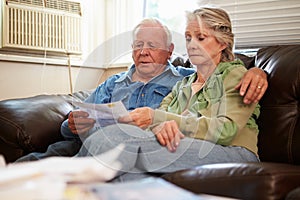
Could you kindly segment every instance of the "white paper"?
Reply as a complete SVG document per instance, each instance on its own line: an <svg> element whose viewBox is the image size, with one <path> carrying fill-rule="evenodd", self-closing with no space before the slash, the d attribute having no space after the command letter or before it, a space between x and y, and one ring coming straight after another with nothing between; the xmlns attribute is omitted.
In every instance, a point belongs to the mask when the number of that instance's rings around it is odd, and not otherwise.
<svg viewBox="0 0 300 200"><path fill-rule="evenodd" d="M89 113L89 117L95 119L96 121L96 127L101 127L116 123L118 122L118 118L121 117L129 115L129 114L123 103L120 101L116 102L115 102L104 104L93 104L89 103L73 102L74 105L78 107L78 109L86 112Z"/></svg>
<svg viewBox="0 0 300 200"><path fill-rule="evenodd" d="M119 199L126 200L153 200L157 199L176 200L202 200L199 196L188 191L178 187L160 178L153 178L149 177L141 180L129 181L125 183L108 183L102 184L98 186L93 187L92 190L96 197L100 200L121 200Z"/></svg>
<svg viewBox="0 0 300 200"><path fill-rule="evenodd" d="M0 154L0 170L1 168L6 166L6 162L4 156Z"/></svg>
<svg viewBox="0 0 300 200"><path fill-rule="evenodd" d="M117 173L121 168L121 164L116 160L124 149L124 143L105 153L94 157L51 157L36 161L8 164L7 166L0 168L0 199L19 200L19 199L26 200L49 199L65 199L64 196L67 183L97 183L105 182L115 177Z"/></svg>
<svg viewBox="0 0 300 200"><path fill-rule="evenodd" d="M109 180L115 177L116 173L121 169L121 164L117 160L120 154L124 149L124 144L121 144L113 149L97 156L83 157L51 157L36 161L9 164L6 167L0 168L0 192L2 186L7 186L8 184L26 181L27 180L32 180L38 178L42 176L47 177L59 177L65 182L89 183L90 182L104 182Z"/></svg>

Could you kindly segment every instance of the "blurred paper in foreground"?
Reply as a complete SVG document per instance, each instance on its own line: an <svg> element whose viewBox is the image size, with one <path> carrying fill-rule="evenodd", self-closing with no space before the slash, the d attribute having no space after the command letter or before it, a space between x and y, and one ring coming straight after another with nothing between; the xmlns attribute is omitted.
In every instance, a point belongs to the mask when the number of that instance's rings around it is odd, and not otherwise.
<svg viewBox="0 0 300 200"><path fill-rule="evenodd" d="M45 199L60 199L62 196L67 183L94 183L105 182L115 177L116 173L121 169L121 164L116 160L125 147L122 144L115 148L101 155L93 157L51 157L37 161L26 162L7 165L8 166L0 168L0 199L20 199L24 200L41 199L48 197ZM53 190L49 191L49 188L53 188Z"/></svg>

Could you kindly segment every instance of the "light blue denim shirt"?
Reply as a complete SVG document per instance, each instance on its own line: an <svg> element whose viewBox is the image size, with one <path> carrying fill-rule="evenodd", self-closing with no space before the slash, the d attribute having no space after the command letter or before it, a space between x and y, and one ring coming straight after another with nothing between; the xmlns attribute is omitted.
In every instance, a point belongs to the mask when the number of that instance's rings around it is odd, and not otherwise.
<svg viewBox="0 0 300 200"><path fill-rule="evenodd" d="M194 70L181 67L176 68L172 65L168 64L164 72L150 80L148 83L138 82L132 82L132 76L135 70L135 64L128 70L130 71L120 73L111 77L103 83L97 87L95 91L85 100L85 102L98 104L118 101L122 101L125 106L129 111L134 109L138 107L142 107L147 106L153 108L157 108L162 100L171 90L177 81L182 80L183 77L189 75L194 72Z"/></svg>
<svg viewBox="0 0 300 200"><path fill-rule="evenodd" d="M158 108L163 98L170 92L177 81L182 80L184 76L187 76L195 72L195 70L190 68L178 67L174 67L172 64L168 63L164 72L150 80L148 83L138 82L132 82L132 76L135 70L135 65L132 65L130 69L126 72L122 72L118 74L114 75L109 78L104 82L98 86L95 90L84 102L97 104L108 103L118 101L122 101L125 106L129 111L139 107L147 106L153 108L153 109ZM75 135L70 132L66 119L61 128L62 135L67 139Z"/></svg>

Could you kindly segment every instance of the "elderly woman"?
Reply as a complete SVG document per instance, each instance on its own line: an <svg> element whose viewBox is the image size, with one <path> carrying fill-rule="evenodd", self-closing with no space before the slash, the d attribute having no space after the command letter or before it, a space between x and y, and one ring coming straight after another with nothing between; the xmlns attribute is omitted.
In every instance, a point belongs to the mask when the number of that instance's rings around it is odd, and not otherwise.
<svg viewBox="0 0 300 200"><path fill-rule="evenodd" d="M197 71L176 84L171 92L162 102L160 108L156 110L146 107L136 109L130 113L130 116L119 119L120 123L103 128L87 139L78 155L83 156L97 155L97 158L101 160L101 154L113 148L122 142L126 145L118 160L122 163L122 168L118 174L118 181L134 179L151 172L158 173L167 173L204 164L231 162L258 162L257 145L258 128L255 120L259 114L259 104L253 103L248 105L244 104L242 99L235 87L244 75L246 69L240 61L234 61L234 57L232 52L234 39L229 16L224 10L217 8L202 8L187 14L187 24L185 34L187 51L191 63L196 67Z"/></svg>

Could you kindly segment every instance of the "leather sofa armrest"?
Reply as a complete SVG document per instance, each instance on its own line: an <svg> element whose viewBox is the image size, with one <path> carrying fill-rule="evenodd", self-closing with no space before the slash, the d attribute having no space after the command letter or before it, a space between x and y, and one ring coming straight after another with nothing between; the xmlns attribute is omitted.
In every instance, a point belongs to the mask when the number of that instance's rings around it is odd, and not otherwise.
<svg viewBox="0 0 300 200"><path fill-rule="evenodd" d="M63 139L60 133L60 124L67 118L67 114L75 107L72 104L73 101L83 101L91 92L78 92L71 95L40 95L32 97L6 100L0 101L0 128L1 132L0 137L0 154L4 155L6 162L12 162L22 156L32 152L44 152L50 144Z"/></svg>
<svg viewBox="0 0 300 200"><path fill-rule="evenodd" d="M298 166L288 164L272 163L263 162L259 163L235 163L213 164L204 165L194 168L175 172L170 174L166 174L161 177L178 186L198 194L203 193L247 200L258 199L270 200L279 199L283 199L292 190L300 185L300 167Z"/></svg>

